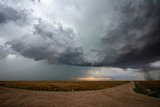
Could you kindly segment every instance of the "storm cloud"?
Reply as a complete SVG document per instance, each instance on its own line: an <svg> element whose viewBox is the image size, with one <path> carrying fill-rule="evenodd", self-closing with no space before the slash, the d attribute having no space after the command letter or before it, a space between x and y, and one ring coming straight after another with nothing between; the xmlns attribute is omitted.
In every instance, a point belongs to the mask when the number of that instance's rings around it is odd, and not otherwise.
<svg viewBox="0 0 160 107"><path fill-rule="evenodd" d="M50 63L72 64L77 64L81 63L80 60L80 56L82 53L80 46L77 43L75 35L73 29L65 27L64 27L59 23L60 24L52 23L47 23L43 21L39 20L38 24L34 25L34 29L33 33L26 35L23 39L17 40L13 40L9 42L6 43L12 46L10 47L15 51L28 58L30 58L36 60L36 61L41 60L46 60Z"/></svg>
<svg viewBox="0 0 160 107"><path fill-rule="evenodd" d="M143 66L141 68L139 71L140 72L144 72L145 81L146 80L159 80L160 78L160 61L155 61L157 62L150 63Z"/></svg>
<svg viewBox="0 0 160 107"><path fill-rule="evenodd" d="M119 4L115 6L115 11L112 12L117 15L116 16L112 18L116 21L103 26L102 28L103 30L102 35L98 35L101 37L98 46L97 46L91 50L90 49L90 53L95 54L94 56L99 60L95 60L94 65L102 66L103 65L112 65L119 66L117 65L123 66L124 64L127 65L131 65L133 66L138 65L136 66L141 65L158 60L160 57L160 31L160 7L160 3L158 0L156 1L151 1L153 0L148 1L144 0L145 1L129 0L129 1L125 0L124 4Z"/></svg>
<svg viewBox="0 0 160 107"><path fill-rule="evenodd" d="M38 1L34 0L28 1L17 1L17 3L12 2L8 2L4 0L0 2L0 24L3 25L2 29L0 30L1 38L5 39L6 43L2 45L9 45L11 50L24 57L36 60L45 60L52 64L56 63L61 64L77 65L86 66L105 66L109 65L111 66L132 67L136 67L160 60L160 1L158 0L120 0L88 0L76 1L72 0L66 1L57 0L43 1L44 0ZM24 25L17 25L16 21L24 20ZM6 28L12 25L15 31ZM5 33L3 29L7 29ZM9 36L12 34L13 32L13 37Z"/></svg>
<svg viewBox="0 0 160 107"><path fill-rule="evenodd" d="M26 11L24 10L20 11L22 10L16 10L13 8L12 7L1 4L0 5L0 24L3 24L8 22L11 21L24 20L26 16Z"/></svg>

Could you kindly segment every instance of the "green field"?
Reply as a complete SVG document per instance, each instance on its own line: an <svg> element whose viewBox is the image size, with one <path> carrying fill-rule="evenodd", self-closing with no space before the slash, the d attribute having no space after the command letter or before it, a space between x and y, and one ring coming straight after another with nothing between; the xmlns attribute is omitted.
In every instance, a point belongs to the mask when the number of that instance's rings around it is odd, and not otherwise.
<svg viewBox="0 0 160 107"><path fill-rule="evenodd" d="M34 90L43 91L80 91L97 90L104 89L113 87L119 85L124 84L130 82L128 81L0 81L0 86L15 88L24 89Z"/></svg>
<svg viewBox="0 0 160 107"><path fill-rule="evenodd" d="M138 93L145 94L149 96L155 97L159 97L160 99L160 81L137 81L136 80L135 85L134 91Z"/></svg>

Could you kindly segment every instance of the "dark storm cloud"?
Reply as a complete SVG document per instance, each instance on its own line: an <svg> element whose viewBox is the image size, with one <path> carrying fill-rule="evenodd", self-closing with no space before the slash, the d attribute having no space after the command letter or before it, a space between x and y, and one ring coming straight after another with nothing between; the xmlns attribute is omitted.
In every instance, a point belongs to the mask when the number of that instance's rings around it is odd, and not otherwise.
<svg viewBox="0 0 160 107"><path fill-rule="evenodd" d="M28 58L30 58L38 61L39 60L46 60L50 63L72 64L77 64L82 63L81 60L80 55L82 54L81 49L77 44L76 41L75 35L72 28L64 27L59 23L60 24L52 23L54 24L44 22L40 20L39 23L34 25L34 31L32 34L28 34L27 36L22 39L18 40L14 40L7 43L8 44L10 44L12 49L15 51Z"/></svg>
<svg viewBox="0 0 160 107"><path fill-rule="evenodd" d="M160 61L157 61L155 62L141 66L141 69L137 70L140 72L143 72L145 80L159 80L160 78Z"/></svg>
<svg viewBox="0 0 160 107"><path fill-rule="evenodd" d="M123 4L117 7L116 8L118 22L116 23L112 23L110 28L107 26L106 30L104 27L104 32L100 42L101 42L100 50L95 51L104 57L104 59L102 62L98 63L95 62L95 65L109 65L107 64L119 65L125 63L125 65L134 64L132 65L139 64L143 64L151 62L160 59L160 1L158 0L141 0L143 1L129 0L131 1L127 1Z"/></svg>
<svg viewBox="0 0 160 107"><path fill-rule="evenodd" d="M139 72L143 72L144 74L145 81L146 80L159 80L160 78L160 70L158 69L150 69L145 68Z"/></svg>
<svg viewBox="0 0 160 107"><path fill-rule="evenodd" d="M28 11L30 10L30 14L31 20L28 24L30 30L23 35L19 37L18 36L13 40L8 40L8 44L10 44L12 49L17 52L26 57L36 60L46 60L50 63L56 63L76 65L91 66L101 66L108 65L115 66L136 67L143 64L153 62L160 59L160 19L160 0L123 0L121 1L117 0L113 2L112 0L76 1L70 0L66 3L61 1L49 1L48 4L42 0L40 3L34 0L31 0L32 4L27 5ZM22 19L23 14L16 9L8 7L6 6L0 6L0 15L1 23L5 23L10 20L15 21ZM23 2L19 2L22 10L23 10ZM55 8L52 9L49 4L53 4ZM49 9L40 8L44 6ZM25 29L26 25L21 28ZM18 6L13 3L16 6L12 6L14 7ZM24 2L26 4L28 2Z"/></svg>
<svg viewBox="0 0 160 107"><path fill-rule="evenodd" d="M113 70L115 77L110 79L121 78L121 74L124 73L124 77L121 79L130 79L136 77L144 79L142 75L148 80L156 80L160 79L160 75L159 71L160 67L159 63L152 63L160 60L160 0L78 0L66 0L68 1L60 0L19 0L13 1L5 0L1 0L0 5L0 71L4 70L0 78L10 78L14 73L14 78L21 77L18 79L29 79L33 78L38 79L53 79L72 79L71 75L75 79L79 77L92 76L98 77L100 79L107 78L109 68L98 68L94 70L94 67L80 67L81 66L117 66L121 68ZM53 65L44 64L42 60L47 61L57 67L50 67ZM125 78L125 73L124 71L127 71L128 75L132 75L127 78ZM89 75L86 75L86 70L90 68ZM126 68L135 68L137 69L125 70ZM80 65L78 67L69 65ZM3 76L6 74L9 76L7 77ZM11 70L13 74L9 74ZM52 75L52 70L55 71ZM5 72L9 70L8 74ZM39 70L40 75L37 74ZM64 64L70 64L68 65L62 65ZM124 67L125 69L119 69ZM31 74L33 77L30 78Z"/></svg>
<svg viewBox="0 0 160 107"><path fill-rule="evenodd" d="M0 24L6 23L10 21L16 21L22 19L24 19L26 17L25 10L22 11L16 10L14 8L4 5L0 4Z"/></svg>

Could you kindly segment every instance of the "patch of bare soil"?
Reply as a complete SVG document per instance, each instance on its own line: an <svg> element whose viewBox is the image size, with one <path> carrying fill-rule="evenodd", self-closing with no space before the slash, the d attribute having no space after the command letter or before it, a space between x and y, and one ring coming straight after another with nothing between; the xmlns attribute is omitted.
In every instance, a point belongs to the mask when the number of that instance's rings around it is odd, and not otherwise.
<svg viewBox="0 0 160 107"><path fill-rule="evenodd" d="M138 94L133 91L134 84L135 83L131 82L127 84L125 84L111 88L97 91L90 91L70 92L54 92L40 91L36 91L17 89L3 87L0 87L0 107L160 107L160 98L155 98L140 94Z"/></svg>

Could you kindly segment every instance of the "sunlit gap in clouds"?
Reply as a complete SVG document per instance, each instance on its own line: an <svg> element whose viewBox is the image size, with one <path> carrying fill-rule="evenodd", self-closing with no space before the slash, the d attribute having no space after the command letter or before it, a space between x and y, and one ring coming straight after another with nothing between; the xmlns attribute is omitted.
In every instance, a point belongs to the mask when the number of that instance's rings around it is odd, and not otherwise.
<svg viewBox="0 0 160 107"><path fill-rule="evenodd" d="M160 79L160 63L159 65L160 57L160 30L159 32L160 24L160 0L83 0L77 1L73 0L29 0L25 1L19 0L14 1L2 0L0 2L0 67L1 79L76 79L110 79L125 80L123 79L131 80L135 79L142 80L156 80Z"/></svg>
<svg viewBox="0 0 160 107"><path fill-rule="evenodd" d="M5 78L12 80L29 80L27 79L34 80L80 80L93 81L116 80L144 80L144 74L136 69L124 69L112 67L85 67L77 66L53 64L49 65L44 61L36 61L26 58L19 56L17 56L13 54L9 54L0 64L1 70L0 74L1 74L0 78L3 80L7 79Z"/></svg>

